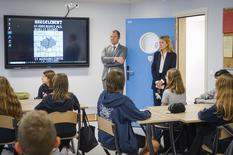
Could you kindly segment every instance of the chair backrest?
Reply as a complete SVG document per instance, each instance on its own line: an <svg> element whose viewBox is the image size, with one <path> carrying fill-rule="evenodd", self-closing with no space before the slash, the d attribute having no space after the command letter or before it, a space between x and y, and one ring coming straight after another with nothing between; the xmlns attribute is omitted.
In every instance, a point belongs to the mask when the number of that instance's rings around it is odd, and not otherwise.
<svg viewBox="0 0 233 155"><path fill-rule="evenodd" d="M16 125L15 118L10 116L0 115L0 128L5 128L14 130L16 127Z"/></svg>
<svg viewBox="0 0 233 155"><path fill-rule="evenodd" d="M121 155L121 153L118 140L117 129L116 125L110 121L100 116L98 116L98 129L103 131L113 136L114 138L116 150L116 154Z"/></svg>
<svg viewBox="0 0 233 155"><path fill-rule="evenodd" d="M0 128L2 128L14 130L16 136L16 131L17 133L16 128L17 126L15 118L10 116L0 115ZM5 142L0 143L0 145L10 144L14 144L16 139L12 140Z"/></svg>
<svg viewBox="0 0 233 155"><path fill-rule="evenodd" d="M109 134L113 136L114 136L114 133L113 128L115 125L110 121L102 117L98 116L98 129L104 131Z"/></svg>
<svg viewBox="0 0 233 155"><path fill-rule="evenodd" d="M77 113L73 111L69 111L65 112L55 112L51 113L48 115L50 120L55 124L62 123L68 123L77 124L78 120Z"/></svg>
<svg viewBox="0 0 233 155"><path fill-rule="evenodd" d="M227 123L229 124L225 124L218 127L217 130L216 136L214 141L213 152L212 154L215 155L217 155L218 151L218 145L219 141L227 138L233 137L233 123Z"/></svg>
<svg viewBox="0 0 233 155"><path fill-rule="evenodd" d="M223 125L219 127L219 131L220 129L219 134L219 140L225 139L231 137L233 137L233 123L229 123L224 125Z"/></svg>

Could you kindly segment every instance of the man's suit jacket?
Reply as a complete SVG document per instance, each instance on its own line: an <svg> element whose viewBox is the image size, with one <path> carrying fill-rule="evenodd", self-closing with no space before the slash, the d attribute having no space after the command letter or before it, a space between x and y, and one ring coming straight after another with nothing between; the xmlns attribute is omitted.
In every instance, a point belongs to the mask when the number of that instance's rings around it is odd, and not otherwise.
<svg viewBox="0 0 233 155"><path fill-rule="evenodd" d="M104 68L102 76L102 80L105 80L108 73L111 69L118 69L122 71L123 73L124 71L124 64L121 64L117 62L114 62L114 57L124 57L122 58L126 59L127 53L127 48L124 46L120 44L119 44L117 48L116 48L113 56L112 49L112 45L110 45L103 50L102 53L101 59L104 66Z"/></svg>
<svg viewBox="0 0 233 155"><path fill-rule="evenodd" d="M161 77L165 82L165 77L168 70L172 68L175 68L176 66L176 53L174 52L167 52L162 73L159 73L160 63L161 58L161 54L160 51L158 51L154 53L154 57L153 62L151 68L153 80L152 85L152 89L155 89L155 81L160 80L161 80Z"/></svg>

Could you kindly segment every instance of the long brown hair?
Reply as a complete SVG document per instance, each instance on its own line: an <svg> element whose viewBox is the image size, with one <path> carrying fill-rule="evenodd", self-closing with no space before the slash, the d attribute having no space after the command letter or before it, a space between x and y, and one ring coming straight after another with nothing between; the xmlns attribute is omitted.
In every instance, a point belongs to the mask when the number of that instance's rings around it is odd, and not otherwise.
<svg viewBox="0 0 233 155"><path fill-rule="evenodd" d="M22 108L18 98L17 97L14 91L9 82L5 77L1 76L0 77L0 91L1 89L0 98L0 114L14 117L19 120L21 118L22 114Z"/></svg>
<svg viewBox="0 0 233 155"><path fill-rule="evenodd" d="M178 70L174 68L170 69L167 72L167 76L168 82L167 80L167 85L166 89L171 89L171 92L178 94L182 94L186 91L185 90L182 79L181 75L179 71L180 70Z"/></svg>
<svg viewBox="0 0 233 155"><path fill-rule="evenodd" d="M69 98L68 88L69 86L68 82L68 78L66 74L62 73L59 73L55 74L55 75L53 79L53 91L52 96L53 100L63 100Z"/></svg>
<svg viewBox="0 0 233 155"><path fill-rule="evenodd" d="M222 115L224 120L228 120L232 121L233 119L233 77L231 74L227 74L225 75L221 75L216 82L216 90L217 94L216 99L217 99L216 103L217 111L218 114Z"/></svg>
<svg viewBox="0 0 233 155"><path fill-rule="evenodd" d="M165 35L166 36L160 36L160 39L165 41L167 44L167 49L166 47L167 52L174 52L174 50L172 44L171 38L169 36Z"/></svg>
<svg viewBox="0 0 233 155"><path fill-rule="evenodd" d="M47 70L42 73L49 79L49 88L52 89L53 83L53 78L55 74L56 73L52 70Z"/></svg>

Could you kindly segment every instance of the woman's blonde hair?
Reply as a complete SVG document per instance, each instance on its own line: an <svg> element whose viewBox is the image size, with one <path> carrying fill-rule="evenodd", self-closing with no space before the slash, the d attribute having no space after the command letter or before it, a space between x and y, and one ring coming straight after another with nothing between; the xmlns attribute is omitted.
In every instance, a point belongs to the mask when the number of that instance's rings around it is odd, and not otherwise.
<svg viewBox="0 0 233 155"><path fill-rule="evenodd" d="M166 47L167 52L173 52L174 50L172 44L171 38L168 36L161 36L160 39L165 41L167 44L167 49Z"/></svg>
<svg viewBox="0 0 233 155"><path fill-rule="evenodd" d="M57 75L56 73L53 79L53 91L52 96L53 100L63 100L69 98L68 88L69 86L68 82L68 78L66 74L62 73L58 73Z"/></svg>
<svg viewBox="0 0 233 155"><path fill-rule="evenodd" d="M167 80L168 78L166 89L171 89L171 92L178 94L182 94L186 91L185 90L182 79L181 75L179 71L180 70L178 70L174 68L170 69L167 72Z"/></svg>
<svg viewBox="0 0 233 155"><path fill-rule="evenodd" d="M55 74L56 73L52 70L47 70L42 73L49 79L49 88L51 89L53 85L53 78Z"/></svg>
<svg viewBox="0 0 233 155"><path fill-rule="evenodd" d="M14 91L9 82L5 77L1 76L0 77L0 91L1 89L0 96L0 114L14 117L19 120L21 118L22 114L22 108L18 98L17 97Z"/></svg>
<svg viewBox="0 0 233 155"><path fill-rule="evenodd" d="M217 98L216 104L217 110L217 114L219 114L224 117L223 118L224 120L228 120L232 121L233 119L233 76L230 74L226 74L228 75L221 75L216 82L216 94L217 92L216 100Z"/></svg>

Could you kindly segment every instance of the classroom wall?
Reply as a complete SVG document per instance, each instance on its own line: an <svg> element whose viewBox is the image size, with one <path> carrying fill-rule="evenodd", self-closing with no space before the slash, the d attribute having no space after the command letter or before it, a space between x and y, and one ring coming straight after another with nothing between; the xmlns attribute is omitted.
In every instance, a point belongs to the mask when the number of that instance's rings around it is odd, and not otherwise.
<svg viewBox="0 0 233 155"><path fill-rule="evenodd" d="M77 96L81 103L90 105L95 106L99 95L102 90L101 74L103 67L100 58L102 49L110 43L110 34L113 29L118 29L122 32L122 36L120 41L124 44L125 40L125 23L124 25L125 18L129 13L129 4L124 3L122 4L101 3L89 2L80 2L80 8L72 11L69 15L71 17L90 17L90 68L53 68L57 72L63 72L67 74L69 78L70 86L70 91L74 92ZM4 68L4 45L3 18L3 14L24 15L47 16L64 16L66 13L65 0L51 0L47 1L43 0L9 0L7 1L0 1L0 71L0 75L3 75L7 77L15 90L16 91L26 91L31 93L31 97L36 97L38 88L40 86L42 73L46 68L42 69L29 69L13 70Z"/></svg>
<svg viewBox="0 0 233 155"><path fill-rule="evenodd" d="M223 38L222 31L222 22L223 8L233 7L233 0L145 0L136 2L131 5L131 12L130 14L132 18L151 18L170 17L174 17L179 14L182 14L187 11L194 10L202 8L207 8L207 47L207 63L206 74L207 80L206 78L207 83L206 88L209 90L214 88L214 78L213 76L215 72L223 67L223 47L222 42Z"/></svg>
<svg viewBox="0 0 233 155"><path fill-rule="evenodd" d="M233 0L151 0L138 0L132 1L132 4L115 2L116 3L89 2L82 0L80 3L80 8L75 10L70 13L69 17L90 17L90 68L55 68L55 72L64 72L69 76L70 86L70 91L74 92L82 103L95 106L99 95L102 90L101 75L103 67L100 58L102 49L109 44L109 37L112 29L119 29L122 33L120 42L124 44L125 40L125 18L148 18L173 17L182 12L200 8L207 8L208 12L207 21L208 21L207 46L207 89L210 89L214 87L214 80L213 75L215 71L223 67L222 40L222 13L224 7L233 7ZM7 1L0 1L0 28L0 74L8 77L13 87L16 91L25 91L30 92L32 97L36 96L38 87L41 83L41 76L44 69L5 70L4 63L3 16L4 14L27 15L56 16L64 16L66 12L66 8L64 6L66 0L51 0L47 1L43 0L9 0Z"/></svg>

